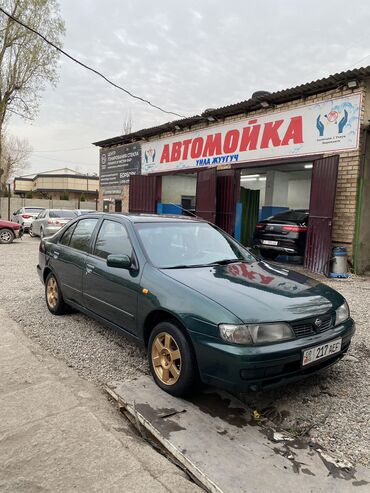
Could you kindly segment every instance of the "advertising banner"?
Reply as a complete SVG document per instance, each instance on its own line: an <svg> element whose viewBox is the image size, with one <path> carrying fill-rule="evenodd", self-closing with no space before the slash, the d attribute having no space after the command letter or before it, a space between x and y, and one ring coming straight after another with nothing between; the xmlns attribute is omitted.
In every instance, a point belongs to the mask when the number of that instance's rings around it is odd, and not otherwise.
<svg viewBox="0 0 370 493"><path fill-rule="evenodd" d="M129 177L140 173L141 161L141 146L138 144L129 144L107 149L104 148L100 149L100 183L101 187L105 187L113 189L117 189L119 185L129 183Z"/></svg>
<svg viewBox="0 0 370 493"><path fill-rule="evenodd" d="M311 154L333 153L357 149L359 140L361 94L353 95L300 106L290 110L251 117L232 123L215 125L199 130L184 133L142 144L142 174L189 168L198 168L203 166L230 165L243 162L292 157Z"/></svg>

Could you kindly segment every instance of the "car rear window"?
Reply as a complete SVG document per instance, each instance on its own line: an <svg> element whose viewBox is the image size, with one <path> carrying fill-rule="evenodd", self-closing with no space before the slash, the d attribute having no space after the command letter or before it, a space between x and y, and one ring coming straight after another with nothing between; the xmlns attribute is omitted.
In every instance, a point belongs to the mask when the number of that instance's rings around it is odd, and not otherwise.
<svg viewBox="0 0 370 493"><path fill-rule="evenodd" d="M25 212L30 213L39 213L45 209L43 208L39 207L41 208L25 208Z"/></svg>
<svg viewBox="0 0 370 493"><path fill-rule="evenodd" d="M77 213L73 211L65 210L52 210L54 211L49 211L49 217L52 218L72 218L77 216Z"/></svg>
<svg viewBox="0 0 370 493"><path fill-rule="evenodd" d="M303 222L307 220L308 216L308 212L304 211L300 211L290 210L269 217L267 220L270 221L286 221Z"/></svg>

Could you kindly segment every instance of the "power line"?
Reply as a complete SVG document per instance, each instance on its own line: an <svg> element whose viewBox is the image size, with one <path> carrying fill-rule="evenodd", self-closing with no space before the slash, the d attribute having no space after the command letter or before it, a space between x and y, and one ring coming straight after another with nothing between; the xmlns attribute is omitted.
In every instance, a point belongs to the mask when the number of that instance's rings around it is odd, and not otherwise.
<svg viewBox="0 0 370 493"><path fill-rule="evenodd" d="M123 91L131 97L135 99L139 100L159 110L164 113L173 115L177 116L181 118L185 118L185 116L171 111L166 110L162 108L139 96L135 95L128 90L117 84L112 81L100 72L97 70L85 64L72 56L49 40L39 32L32 28L13 16L2 8L0 6L0 11L14 21L23 27L27 29L38 36L42 39L48 44L61 53L66 57L102 78L111 85L116 88Z"/></svg>

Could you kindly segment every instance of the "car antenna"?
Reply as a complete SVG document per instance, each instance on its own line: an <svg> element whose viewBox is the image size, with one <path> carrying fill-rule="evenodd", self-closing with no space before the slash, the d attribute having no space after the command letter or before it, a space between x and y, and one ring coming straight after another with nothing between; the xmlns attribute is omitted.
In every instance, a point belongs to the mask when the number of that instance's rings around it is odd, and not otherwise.
<svg viewBox="0 0 370 493"><path fill-rule="evenodd" d="M168 204L176 207L182 210L183 211L185 211L195 217L198 218L198 216L190 211L190 210L184 208L180 205L172 203L169 202Z"/></svg>

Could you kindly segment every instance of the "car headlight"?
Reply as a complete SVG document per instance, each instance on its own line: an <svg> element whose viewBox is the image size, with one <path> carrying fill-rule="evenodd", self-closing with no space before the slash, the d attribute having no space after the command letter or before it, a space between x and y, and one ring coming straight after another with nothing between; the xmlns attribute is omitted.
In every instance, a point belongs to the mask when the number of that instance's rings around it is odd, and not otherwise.
<svg viewBox="0 0 370 493"><path fill-rule="evenodd" d="M345 321L350 317L350 313L349 308L347 302L345 302L336 310L335 314L336 313L335 325L337 325Z"/></svg>
<svg viewBox="0 0 370 493"><path fill-rule="evenodd" d="M230 343L247 345L269 343L278 342L294 338L295 336L291 326L285 323L266 323L264 324L248 324L244 325L222 324L219 325L220 334L222 339Z"/></svg>

